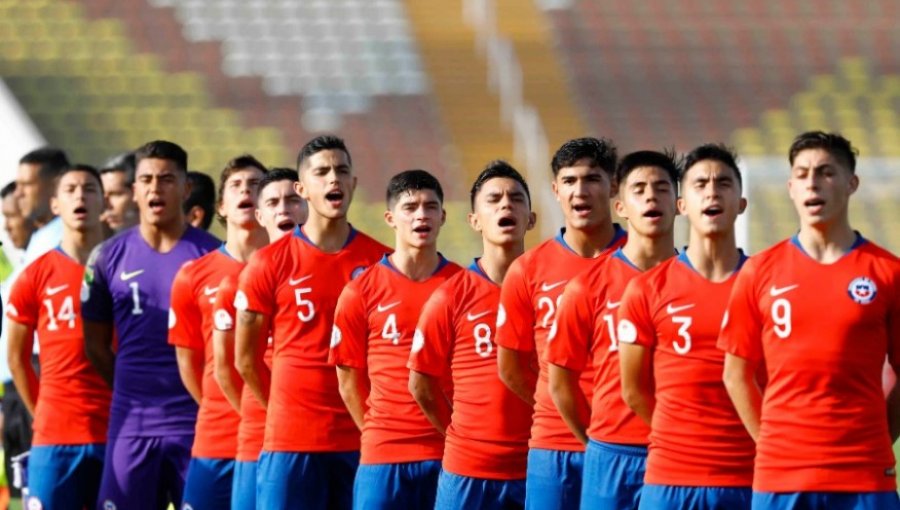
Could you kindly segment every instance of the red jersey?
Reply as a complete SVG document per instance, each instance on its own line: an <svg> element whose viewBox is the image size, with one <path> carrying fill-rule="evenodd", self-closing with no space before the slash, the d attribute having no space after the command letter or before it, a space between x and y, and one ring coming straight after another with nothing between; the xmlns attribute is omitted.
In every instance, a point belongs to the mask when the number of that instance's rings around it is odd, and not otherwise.
<svg viewBox="0 0 900 510"><path fill-rule="evenodd" d="M202 377L202 396L198 412L192 456L202 458L234 459L236 451L236 438L240 417L227 400L215 379L215 368L212 338L215 299L223 275L238 272L243 265L225 252L224 245L218 249L183 265L175 276L171 291L168 343L174 346L202 351L204 355L204 367Z"/></svg>
<svg viewBox="0 0 900 510"><path fill-rule="evenodd" d="M622 401L615 316L628 282L641 273L623 254L620 249L612 254L596 261L590 268L573 278L564 291L553 337L549 340L545 355L547 362L583 374L588 367L592 367L591 389L584 393L591 403L591 418L587 435L597 441L620 444L647 445L650 428Z"/></svg>
<svg viewBox="0 0 900 510"><path fill-rule="evenodd" d="M408 368L441 379L450 374L453 387L453 412L447 432L442 468L457 475L486 479L513 480L525 478L532 409L507 388L498 377L497 354L492 342L500 296L500 287L488 278L476 261L470 267L451 278L432 294L419 317L417 331L422 340L411 353Z"/></svg>
<svg viewBox="0 0 900 510"><path fill-rule="evenodd" d="M46 253L25 268L12 287L6 311L8 319L31 328L40 344L39 361L40 365L39 386L33 423L33 445L72 445L98 443L106 443L111 390L86 358L80 309L81 303L79 295L85 268L58 248Z"/></svg>
<svg viewBox="0 0 900 510"><path fill-rule="evenodd" d="M719 347L731 354L765 364L767 380L763 398L753 485L754 490L769 492L825 491L893 491L896 487L893 456L881 383L882 366L887 356L894 368L900 365L900 259L860 237L855 246L839 260L826 266L806 255L796 238L782 242L750 259L738 275L729 301L725 323L719 339Z"/></svg>
<svg viewBox="0 0 900 510"><path fill-rule="evenodd" d="M418 339L414 340L415 328L423 305L435 289L462 268L443 259L431 278L420 282L411 280L396 270L386 255L381 261L346 286L339 299L335 316L330 363L367 371L370 389L362 433L361 464L383 464L441 459L445 439L426 418L408 389L409 371L406 366L411 350Z"/></svg>
<svg viewBox="0 0 900 510"><path fill-rule="evenodd" d="M236 461L256 462L263 445L266 417L266 411L247 385L243 385L241 393L240 410L240 421L237 433L237 440ZM225 275L220 284L216 297L214 316L214 329L219 331L234 332L236 319L236 311L234 307L234 300L238 285L239 273L246 266L242 263L239 270ZM267 366L271 369L272 347L272 339L270 335L264 348L264 360Z"/></svg>
<svg viewBox="0 0 900 510"><path fill-rule="evenodd" d="M653 414L645 483L677 486L748 487L752 484L755 444L743 425L725 389L722 379L725 355L716 345L727 302L737 271L728 280L718 283L709 281L694 270L686 254L682 254L635 278L628 284L618 315L618 342L639 344L651 352L656 401Z"/></svg>
<svg viewBox="0 0 900 510"><path fill-rule="evenodd" d="M575 276L593 265L596 259L581 257L567 246L563 237L564 229L554 239L548 240L528 251L514 261L508 271L501 288L500 308L498 312L496 343L505 348L534 353L539 365L539 374L536 389L532 431L529 446L533 448L568 451L583 451L584 447L574 436L560 415L549 394L548 379L548 369L544 355L548 335L555 322L557 308L565 285ZM592 393L593 368L586 364L580 380L582 390L590 400ZM616 233L605 253L622 246L626 239L625 231L616 225Z"/></svg>
<svg viewBox="0 0 900 510"><path fill-rule="evenodd" d="M272 318L273 345L272 374L264 443L265 451L311 452L324 451L351 451L359 449L359 433L340 396L334 367L327 363L334 312L338 297L345 284L391 249L353 229L344 247L338 252L328 253L321 250L306 237L300 226L290 235L286 235L255 253L241 273L235 303L236 309L245 309L264 314Z"/></svg>

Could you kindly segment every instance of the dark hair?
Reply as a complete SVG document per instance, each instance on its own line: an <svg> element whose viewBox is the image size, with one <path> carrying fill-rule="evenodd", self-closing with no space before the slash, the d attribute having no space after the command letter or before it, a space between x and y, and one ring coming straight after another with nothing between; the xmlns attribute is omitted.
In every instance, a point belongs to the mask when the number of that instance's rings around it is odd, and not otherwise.
<svg viewBox="0 0 900 510"><path fill-rule="evenodd" d="M591 167L599 167L611 175L615 172L617 157L617 150L611 139L586 137L566 141L555 153L551 162L552 173L555 177L561 168L575 165L578 161L586 158L591 160Z"/></svg>
<svg viewBox="0 0 900 510"><path fill-rule="evenodd" d="M16 188L16 181L11 181L0 190L0 199L4 199L8 196L15 192Z"/></svg>
<svg viewBox="0 0 900 510"><path fill-rule="evenodd" d="M264 165L251 155L247 154L243 154L227 162L225 166L220 174L217 194L218 198L218 204L221 205L222 198L224 194L224 187L230 177L236 172L249 169L258 169L264 176L268 171ZM217 210L215 214L220 224L225 225L226 219L218 214Z"/></svg>
<svg viewBox="0 0 900 510"><path fill-rule="evenodd" d="M809 149L824 149L832 156L846 164L852 175L855 174L856 158L859 153L858 149L852 146L851 142L839 134L835 133L828 133L821 131L808 131L797 136L792 143L789 150L789 161L792 167L796 157L801 151Z"/></svg>
<svg viewBox="0 0 900 510"><path fill-rule="evenodd" d="M298 172L292 169L284 167L275 167L266 173L260 181L258 187L258 196L261 195L264 188L273 183L286 180L294 183L299 181L299 176Z"/></svg>
<svg viewBox="0 0 900 510"><path fill-rule="evenodd" d="M66 167L58 174L54 181L54 196L58 190L59 184L64 176L70 173L77 172L82 172L87 173L94 177L100 187L101 194L102 194L103 188L101 176L100 172L95 167L85 164L75 164Z"/></svg>
<svg viewBox="0 0 900 510"><path fill-rule="evenodd" d="M629 174L636 169L642 167L657 167L663 169L668 176L673 186L677 190L679 179L679 173L674 151L666 148L663 152L647 150L637 151L628 154L621 159L616 169L616 179L619 184L621 190Z"/></svg>
<svg viewBox="0 0 900 510"><path fill-rule="evenodd" d="M201 227L207 231L213 219L216 200L214 180L211 177L203 173L190 170L187 174L187 180L191 186L191 190L189 195L183 204L183 211L186 215L194 206L200 206L204 213L204 218Z"/></svg>
<svg viewBox="0 0 900 510"><path fill-rule="evenodd" d="M738 184L742 185L742 176L739 168L737 164L738 157L736 153L732 148L720 143L709 143L698 146L685 155L682 160L681 165L680 181L683 181L690 169L696 164L702 161L707 160L717 161L727 166L732 169L737 179Z"/></svg>
<svg viewBox="0 0 900 510"><path fill-rule="evenodd" d="M161 140L149 142L140 147L134 152L135 156L135 166L145 159L160 159L174 162L182 171L187 172L188 164L188 156L185 150L175 143Z"/></svg>
<svg viewBox="0 0 900 510"><path fill-rule="evenodd" d="M438 180L431 174L425 170L417 169L412 169L401 172L392 177L387 185L386 196L387 207L390 208L395 204L399 196L406 192L422 190L431 190L436 193L440 202L443 203L444 197L442 188Z"/></svg>
<svg viewBox="0 0 900 510"><path fill-rule="evenodd" d="M126 186L131 186L134 182L135 177L136 159L134 152L127 152L110 158L99 170L101 176L109 173L118 172L124 173L126 182Z"/></svg>
<svg viewBox="0 0 900 510"><path fill-rule="evenodd" d="M61 171L71 165L64 151L58 148L52 147L42 147L29 152L19 160L19 164L31 164L39 166L38 175L39 179L46 181L52 181L57 178Z"/></svg>
<svg viewBox="0 0 900 510"><path fill-rule="evenodd" d="M476 178L471 188L470 195L470 200L472 211L474 208L476 197L486 182L495 178L509 178L521 184L524 190L529 203L529 210L531 207L531 199L529 187L520 173L506 161L500 160L494 160L487 164L487 165Z"/></svg>
<svg viewBox="0 0 900 510"><path fill-rule="evenodd" d="M303 146L300 151L297 158L297 171L299 172L302 168L303 163L309 158L315 154L324 150L342 150L347 156L348 163L352 166L352 159L343 139L332 135L322 135L312 139Z"/></svg>

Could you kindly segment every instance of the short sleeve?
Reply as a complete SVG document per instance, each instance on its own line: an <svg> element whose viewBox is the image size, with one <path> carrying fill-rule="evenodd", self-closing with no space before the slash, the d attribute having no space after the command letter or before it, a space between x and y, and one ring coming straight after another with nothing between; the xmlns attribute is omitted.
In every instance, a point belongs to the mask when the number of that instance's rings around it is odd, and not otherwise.
<svg viewBox="0 0 900 510"><path fill-rule="evenodd" d="M889 307L887 320L888 346L888 351L889 361L895 372L900 370L900 269L897 268L898 264L894 264L894 272L892 275L892 301Z"/></svg>
<svg viewBox="0 0 900 510"><path fill-rule="evenodd" d="M719 349L739 357L754 361L762 361L763 357L762 344L762 335L763 325L755 290L756 286L756 273L752 258L739 272L731 292L717 343Z"/></svg>
<svg viewBox="0 0 900 510"><path fill-rule="evenodd" d="M566 285L561 297L554 324L548 337L547 347L544 353L546 361L555 365L579 372L584 370L589 360L590 354L590 343L593 332L593 318L592 301L585 292L580 278L576 278Z"/></svg>
<svg viewBox="0 0 900 510"><path fill-rule="evenodd" d="M194 288L192 273L193 264L189 262L181 267L175 277L172 285L170 299L168 343L171 345L196 350L204 350L201 326L202 318Z"/></svg>
<svg viewBox="0 0 900 510"><path fill-rule="evenodd" d="M13 321L36 329L38 324L40 308L39 298L36 294L33 281L34 277L34 272L32 268L36 267L33 263L16 279L11 289L6 310L6 314L7 318Z"/></svg>
<svg viewBox="0 0 900 510"><path fill-rule="evenodd" d="M91 254L86 265L81 293L81 315L84 320L96 322L113 322L113 300L109 285L109 280L106 244L101 242Z"/></svg>
<svg viewBox="0 0 900 510"><path fill-rule="evenodd" d="M431 295L422 309L415 332L409 361L407 367L412 370L439 378L445 375L448 365L448 354L451 350L456 338L454 319L454 297L453 288L448 281ZM460 300L458 295L455 300Z"/></svg>
<svg viewBox="0 0 900 510"><path fill-rule="evenodd" d="M501 289L500 305L498 310L496 327L497 331L496 340L497 344L503 347L526 352L535 351L534 325L535 321L531 292L528 287L528 276L521 257L513 262L504 279Z"/></svg>
<svg viewBox="0 0 900 510"><path fill-rule="evenodd" d="M623 295L619 310L617 315L616 328L618 342L635 344L651 349L655 347L657 343L656 327L653 320L649 302L653 293L648 288L647 279L638 277L629 282Z"/></svg>
<svg viewBox="0 0 900 510"><path fill-rule="evenodd" d="M274 276L275 264L266 256L269 252L264 250L256 252L251 257L247 265L241 273L238 282L238 288L235 293L234 306L237 310L246 310L264 314L271 317L276 312L276 288Z"/></svg>
<svg viewBox="0 0 900 510"><path fill-rule="evenodd" d="M358 285L359 280L354 280L344 288L337 302L330 344L329 363L336 366L344 366L356 368L364 368L367 363L368 320L364 299Z"/></svg>
<svg viewBox="0 0 900 510"><path fill-rule="evenodd" d="M221 282L215 297L213 324L214 329L220 331L233 331L235 326L235 321L236 313L234 305L234 299L237 286L237 278L232 275L227 275Z"/></svg>

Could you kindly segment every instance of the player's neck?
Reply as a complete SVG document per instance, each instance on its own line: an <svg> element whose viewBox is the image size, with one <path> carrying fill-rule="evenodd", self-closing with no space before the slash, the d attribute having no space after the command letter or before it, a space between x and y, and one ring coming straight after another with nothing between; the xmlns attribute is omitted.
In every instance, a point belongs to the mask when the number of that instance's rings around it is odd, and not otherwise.
<svg viewBox="0 0 900 510"><path fill-rule="evenodd" d="M797 236L800 244L808 256L821 263L828 264L835 262L845 255L857 241L857 235L845 217L840 220L828 224L808 225L802 225Z"/></svg>
<svg viewBox="0 0 900 510"><path fill-rule="evenodd" d="M189 226L181 215L178 220L166 225L153 225L142 221L139 225L139 232L143 238L151 248L160 253L167 253L173 249Z"/></svg>
<svg viewBox="0 0 900 510"><path fill-rule="evenodd" d="M268 237L266 231L260 227L247 229L237 225L228 225L226 236L225 248L229 255L230 255L240 262L246 262L254 252L268 243Z"/></svg>
<svg viewBox="0 0 900 510"><path fill-rule="evenodd" d="M440 263L440 257L435 246L428 246L421 249L406 247L402 247L398 245L394 252L389 257L391 264L395 269L408 278L414 281L422 281L426 280L432 276Z"/></svg>
<svg viewBox="0 0 900 510"><path fill-rule="evenodd" d="M666 260L675 254L674 241L674 234L673 232L657 237L652 237L642 236L629 232L628 240L622 250L626 258L640 270L645 271L653 267Z"/></svg>
<svg viewBox="0 0 900 510"><path fill-rule="evenodd" d="M64 229L60 245L62 251L72 258L78 261L80 265L85 265L89 257L91 252L104 238L102 224L96 227L86 231L80 231L68 229Z"/></svg>
<svg viewBox="0 0 900 510"><path fill-rule="evenodd" d="M601 254L608 246L612 241L615 234L615 229L612 223L608 221L590 229L578 229L567 225L564 233L563 238L570 249L580 256L587 258L592 258Z"/></svg>
<svg viewBox="0 0 900 510"><path fill-rule="evenodd" d="M327 218L314 213L311 208L307 221L301 227L306 238L321 250L327 253L333 253L341 250L345 245L350 234L351 229L346 217L336 218Z"/></svg>
<svg viewBox="0 0 900 510"><path fill-rule="evenodd" d="M690 235L689 244L686 250L686 255L692 266L700 275L709 280L716 283L725 281L733 274L740 260L740 253L737 248L734 230L715 236L706 236L692 230Z"/></svg>
<svg viewBox="0 0 900 510"><path fill-rule="evenodd" d="M502 283L509 268L513 261L525 251L524 240L508 245L499 245L490 243L486 240L483 241L483 254L480 260L480 264L481 268L484 272L492 281L498 285Z"/></svg>

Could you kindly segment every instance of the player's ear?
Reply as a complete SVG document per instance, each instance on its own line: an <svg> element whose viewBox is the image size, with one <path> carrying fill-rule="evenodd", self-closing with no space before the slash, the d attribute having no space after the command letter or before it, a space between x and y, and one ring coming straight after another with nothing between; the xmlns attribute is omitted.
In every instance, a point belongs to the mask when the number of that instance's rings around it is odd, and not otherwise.
<svg viewBox="0 0 900 510"><path fill-rule="evenodd" d="M616 213L619 217L628 220L627 213L625 207L624 201L622 199L620 195L617 195L614 201L614 208Z"/></svg>
<svg viewBox="0 0 900 510"><path fill-rule="evenodd" d="M683 197L678 197L676 200L677 214L681 215L685 215L687 214L685 201Z"/></svg>
<svg viewBox="0 0 900 510"><path fill-rule="evenodd" d="M859 184L859 176L854 173L853 172L849 181L849 190L850 194L852 194L856 192L858 188Z"/></svg>
<svg viewBox="0 0 900 510"><path fill-rule="evenodd" d="M467 214L467 221L470 226L473 230L480 233L482 229L480 223L478 215L473 212Z"/></svg>
<svg viewBox="0 0 900 510"><path fill-rule="evenodd" d="M443 226L445 224L446 220L446 211L442 206L441 213L442 211L441 218L441 226Z"/></svg>
<svg viewBox="0 0 900 510"><path fill-rule="evenodd" d="M385 210L384 215L384 219L386 224L393 229L396 229L395 225L394 220L392 209L391 210L390 208Z"/></svg>
<svg viewBox="0 0 900 510"><path fill-rule="evenodd" d="M292 184L295 191L299 196L305 200L309 200L308 194L306 192L306 188L303 182L303 174L301 173L300 179Z"/></svg>
<svg viewBox="0 0 900 510"><path fill-rule="evenodd" d="M526 231L530 231L531 230L536 226L537 216L535 212L531 211L530 213L529 211L528 221L526 227Z"/></svg>
<svg viewBox="0 0 900 510"><path fill-rule="evenodd" d="M262 220L261 215L260 209L257 207L254 211L254 216L256 220L259 225L264 227Z"/></svg>
<svg viewBox="0 0 900 510"><path fill-rule="evenodd" d="M50 208L53 215L58 216L60 215L60 209L57 197L55 195L51 197L50 202ZM105 202L104 204L104 209L105 207Z"/></svg>
<svg viewBox="0 0 900 510"><path fill-rule="evenodd" d="M739 205L739 214L743 214L744 213L746 209L748 204L748 200L746 198L742 197L740 200Z"/></svg>

